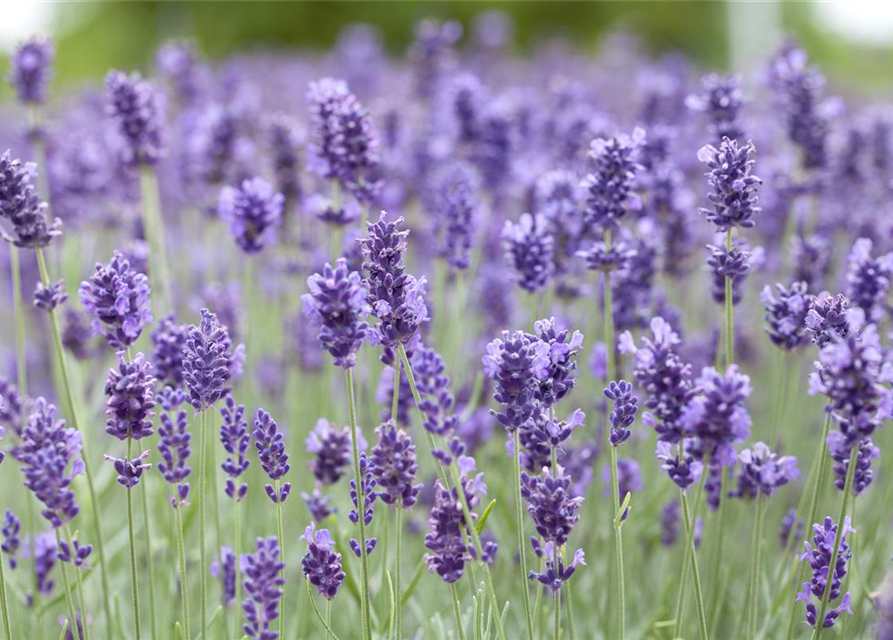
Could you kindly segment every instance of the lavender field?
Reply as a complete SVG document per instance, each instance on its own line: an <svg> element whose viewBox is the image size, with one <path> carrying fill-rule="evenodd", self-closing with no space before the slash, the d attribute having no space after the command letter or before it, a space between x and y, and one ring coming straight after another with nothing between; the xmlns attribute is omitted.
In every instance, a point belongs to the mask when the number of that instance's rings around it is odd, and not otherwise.
<svg viewBox="0 0 893 640"><path fill-rule="evenodd" d="M141 71L108 60L108 75L56 90L53 39L37 36L18 45L8 67L11 100L0 104L0 479L0 573L3 637L12 640L541 640L893 640L893 384L893 107L837 88L792 38L743 73L713 72L678 54L652 55L631 35L611 35L594 54L557 41L515 54L505 16L483 12L470 28L451 21L421 20L406 51L391 56L372 27L351 26L327 52L259 51L210 60L191 41L169 41Z"/></svg>

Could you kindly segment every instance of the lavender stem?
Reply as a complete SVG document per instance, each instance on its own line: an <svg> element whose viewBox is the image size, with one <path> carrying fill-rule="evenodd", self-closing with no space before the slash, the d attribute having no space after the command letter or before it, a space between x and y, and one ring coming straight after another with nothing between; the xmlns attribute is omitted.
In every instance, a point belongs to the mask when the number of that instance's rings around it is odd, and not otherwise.
<svg viewBox="0 0 893 640"><path fill-rule="evenodd" d="M758 611L758 588L760 576L763 519L765 508L764 496L759 492L756 501L756 519L754 527L752 544L753 548L753 559L751 569L749 590L747 623L748 637L754 638L756 631L756 623Z"/></svg>
<svg viewBox="0 0 893 640"><path fill-rule="evenodd" d="M401 570L402 548L403 509L402 500L397 506L395 510L395 538L396 536L395 544L396 548L395 553L395 592L397 594L395 605L396 628L398 640L402 639L402 604L399 595L401 592ZM399 376L399 359L397 365L398 365L397 372Z"/></svg>
<svg viewBox="0 0 893 640"><path fill-rule="evenodd" d="M65 597L69 612L69 622L71 623L73 631L73 636L76 637L81 635L78 631L77 621L75 609L66 563L61 563L61 570L63 578ZM61 545L61 538L57 527L54 530L56 540L57 550ZM13 636L9 635L9 639L11 640Z"/></svg>
<svg viewBox="0 0 893 640"><path fill-rule="evenodd" d="M0 607L2 607L2 611L5 636L8 640L13 640L13 636L11 630L9 609L8 604L4 571L4 566L5 561L3 557L2 549L0 549Z"/></svg>
<svg viewBox="0 0 893 640"><path fill-rule="evenodd" d="M171 298L171 281L168 266L165 243L164 225L162 216L158 181L154 166L144 164L139 167L143 222L146 238L149 245L151 263L149 272L152 280L152 291L158 294L155 298L162 304L162 309L155 308L158 317L162 317L164 313L173 310Z"/></svg>
<svg viewBox="0 0 893 640"><path fill-rule="evenodd" d="M726 350L726 367L729 367L734 361L734 341L733 306L732 280L731 276L725 276L725 300L724 304L725 310ZM730 226L726 232L726 252L732 251L732 227Z"/></svg>
<svg viewBox="0 0 893 640"><path fill-rule="evenodd" d="M81 634L85 640L89 640L90 636L89 629L87 622L87 613L83 590L83 580L79 569L75 567L76 588L80 605L80 614L83 630ZM74 549L73 538L69 524L65 523L65 530L66 538L70 549Z"/></svg>
<svg viewBox="0 0 893 640"><path fill-rule="evenodd" d="M361 480L358 440L358 433L353 376L352 369L348 368L346 372L346 380L349 405L349 414L351 430L352 457L354 469L357 497L358 526L360 530L361 590L361 601L363 636L364 640L371 640L372 638L369 618L370 614L369 605L369 586L368 565L366 547L366 535L364 490Z"/></svg>
<svg viewBox="0 0 893 640"><path fill-rule="evenodd" d="M16 332L17 380L19 392L23 398L27 396L27 367L25 359L25 345L26 339L25 318L22 293L19 249L10 243L9 247L10 251L11 277L12 281L14 306L15 310Z"/></svg>
<svg viewBox="0 0 893 640"><path fill-rule="evenodd" d="M693 574L695 589L697 610L699 623L699 632L701 640L708 640L708 635L706 619L704 608L701 582L697 559L697 555L694 546L694 535L695 523L692 518L689 508L687 496L685 491L681 491L681 498L683 509L683 516L685 521L687 536L687 553L691 562L691 569Z"/></svg>
<svg viewBox="0 0 893 640"><path fill-rule="evenodd" d="M518 551L520 556L522 585L522 592L529 640L533 640L534 635L533 628L533 623L528 584L528 567L526 555L522 500L521 495L521 481L520 476L521 472L519 430L515 429L513 433L513 448L514 464L513 473L514 477L513 487L516 510L516 522L518 546ZM553 473L558 466L553 461ZM554 456L554 447L552 451Z"/></svg>
<svg viewBox="0 0 893 640"><path fill-rule="evenodd" d="M177 531L178 561L179 565L182 614L185 633L185 638L192 638L191 634L188 599L188 586L186 562L184 532L182 519L182 515L180 511L182 505L174 506ZM175 493L174 499L178 500L179 492ZM240 581L237 579L237 586Z"/></svg>
<svg viewBox="0 0 893 640"><path fill-rule="evenodd" d="M283 565L280 576L284 581L285 569L285 553L283 544L284 540L283 530L282 507L281 499L276 502L277 514L277 529L278 541L280 552L280 559ZM279 638L283 638L285 610L283 609L279 616ZM280 480L277 478L274 482L276 497L281 496L280 487ZM279 599L284 600L284 585L283 592Z"/></svg>
<svg viewBox="0 0 893 640"><path fill-rule="evenodd" d="M137 571L134 526L132 487L126 490L126 497L128 521L129 547L131 570L132 601L134 614L135 632L136 640L141 640L141 629ZM128 436L127 443L127 460L132 460L132 438Z"/></svg>
<svg viewBox="0 0 893 640"><path fill-rule="evenodd" d="M200 429L199 476L199 519L200 541L200 570L201 626L200 637L205 640L207 631L207 581L206 574L208 567L206 560L206 497L205 493L206 477L207 425L206 409L199 412Z"/></svg>
<svg viewBox="0 0 893 640"><path fill-rule="evenodd" d="M450 588L456 627L459 640L465 640L465 635L462 622L458 592L455 583L450 583ZM400 637L398 633L398 640Z"/></svg>

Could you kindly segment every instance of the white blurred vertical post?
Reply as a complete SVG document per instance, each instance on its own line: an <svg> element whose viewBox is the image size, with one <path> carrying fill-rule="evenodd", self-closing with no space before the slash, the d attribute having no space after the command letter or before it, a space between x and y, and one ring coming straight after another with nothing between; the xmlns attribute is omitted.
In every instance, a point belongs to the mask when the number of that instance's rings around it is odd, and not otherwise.
<svg viewBox="0 0 893 640"><path fill-rule="evenodd" d="M778 46L782 38L781 27L781 9L779 0L754 1L740 0L727 0L726 5L729 57L729 65L732 70L744 74L765 59L768 53Z"/></svg>

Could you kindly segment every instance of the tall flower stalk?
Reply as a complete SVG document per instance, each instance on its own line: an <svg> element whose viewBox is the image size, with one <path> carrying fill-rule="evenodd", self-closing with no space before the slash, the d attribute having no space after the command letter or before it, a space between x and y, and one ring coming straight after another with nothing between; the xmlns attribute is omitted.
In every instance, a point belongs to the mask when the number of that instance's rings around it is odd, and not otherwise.
<svg viewBox="0 0 893 640"><path fill-rule="evenodd" d="M7 640L13 640L11 628L6 587L6 581L4 571L5 560L3 556L3 549L0 547L0 610L2 610L4 629ZM1 465L5 457L4 453L0 451L0 463ZM0 427L0 441L5 433L3 427Z"/></svg>
<svg viewBox="0 0 893 640"><path fill-rule="evenodd" d="M247 454L250 440L244 405L237 406L231 395L227 395L224 407L220 411L223 420L220 431L220 440L229 455L221 466L228 477L225 486L225 493L233 501L234 533L233 551L238 573L240 568L241 548L241 502L247 494L248 486L246 482L236 483L247 470L250 464ZM235 587L234 602L238 604L241 600L241 581L237 577Z"/></svg>

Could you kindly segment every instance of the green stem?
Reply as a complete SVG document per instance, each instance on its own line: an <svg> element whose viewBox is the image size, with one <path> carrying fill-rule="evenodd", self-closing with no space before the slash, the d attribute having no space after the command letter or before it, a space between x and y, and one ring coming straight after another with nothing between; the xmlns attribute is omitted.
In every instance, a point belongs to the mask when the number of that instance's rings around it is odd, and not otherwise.
<svg viewBox="0 0 893 640"><path fill-rule="evenodd" d="M762 532L765 507L765 501L762 493L758 493L756 504L756 519L753 534L752 547L753 559L750 574L749 596L747 626L749 638L755 638L756 631L757 617L759 611L758 598L758 589L761 571Z"/></svg>
<svg viewBox="0 0 893 640"><path fill-rule="evenodd" d="M279 500L280 492L280 479L274 481L277 500L276 506L277 510L277 527L278 543L280 551L280 560L283 564L283 568L280 572L280 576L283 580L283 585L282 594L279 599L284 602L284 594L285 556L282 511L282 504ZM284 607L279 616L279 638L283 638L285 612Z"/></svg>
<svg viewBox="0 0 893 640"><path fill-rule="evenodd" d="M136 550L134 530L134 522L132 489L126 489L126 496L128 523L129 547L131 569L131 577L132 601L134 614L135 632L136 640L141 640L141 629L137 571ZM127 460L132 460L132 438L128 437L127 442Z"/></svg>
<svg viewBox="0 0 893 640"><path fill-rule="evenodd" d="M560 589L555 592L554 621L554 640L560 640L561 633L560 620L561 591ZM553 563L556 570L559 565L559 554L558 545L553 543ZM624 627L621 623L621 629Z"/></svg>
<svg viewBox="0 0 893 640"><path fill-rule="evenodd" d="M727 276L725 279L725 311L726 345L726 367L730 366L734 361L734 344L733 303L732 278ZM732 230L730 226L726 233L726 250L731 252L732 246Z"/></svg>
<svg viewBox="0 0 893 640"><path fill-rule="evenodd" d="M182 506L179 502L179 492L176 491L173 499L178 504L174 507L177 531L178 558L180 577L181 603L183 623L185 632L185 638L192 639L189 612L187 571L184 532L181 510ZM241 580L237 579L237 590Z"/></svg>
<svg viewBox="0 0 893 640"><path fill-rule="evenodd" d="M685 491L680 490L683 509L683 515L685 522L688 539L687 543L694 581L699 628L699 632L701 640L708 640L708 635L706 617L704 608L701 581L698 567L697 554L694 548L694 537L695 523L692 519L692 515L689 509L688 500Z"/></svg>
<svg viewBox="0 0 893 640"><path fill-rule="evenodd" d="M724 564L723 560L724 532L725 517L727 500L725 499L727 487L728 475L723 469L720 480L720 494L721 498L717 513L718 524L715 537L717 541L713 558L713 573L711 587L714 591L710 622L710 631L712 634L719 610L722 606L723 592L721 586L721 577Z"/></svg>
<svg viewBox="0 0 893 640"><path fill-rule="evenodd" d="M83 589L83 581L80 570L76 567L74 567L76 587L80 606L80 613L83 629L83 635L86 640L90 639L89 626L87 623L87 612ZM67 541L73 557L74 549L73 538L69 524L67 522L64 526Z"/></svg>
<svg viewBox="0 0 893 640"><path fill-rule="evenodd" d="M575 640L576 636L572 600L571 581L568 581L563 584L562 588L565 592L566 596L565 599L567 610L569 640Z"/></svg>
<svg viewBox="0 0 893 640"><path fill-rule="evenodd" d="M845 529L845 522L849 497L851 492L859 453L859 446L857 443L853 448L849 461L837 525L837 533L829 567L836 567L842 542L846 534ZM820 640L824 631L824 622L833 579L827 579L824 591L812 638L814 640Z"/></svg>
<svg viewBox="0 0 893 640"><path fill-rule="evenodd" d="M337 637L333 637L333 634L330 627L331 623L331 616L332 604L331 600L327 599L326 600L325 626L326 628L326 640L332 639L337 640ZM312 594L310 594L310 598L312 599Z"/></svg>
<svg viewBox="0 0 893 640"><path fill-rule="evenodd" d="M614 329L613 298L612 285L610 275L610 271L606 270L604 274L604 339L607 351L607 378L609 382L615 378L616 362L615 364L616 352L614 342ZM611 231L607 230L604 234L604 242L608 252L611 247Z"/></svg>
<svg viewBox="0 0 893 640"><path fill-rule="evenodd" d="M401 376L402 361L398 358L394 368L394 381L392 398L391 417L391 421L395 423L397 418L399 405L400 380Z"/></svg>
<svg viewBox="0 0 893 640"><path fill-rule="evenodd" d="M5 560L3 556L2 549L0 549L0 607L2 609L4 629L7 640L13 640L13 635L12 635L6 588L6 584L4 570L4 566Z"/></svg>
<svg viewBox="0 0 893 640"><path fill-rule="evenodd" d="M365 502L360 467L360 461L358 445L358 431L356 413L354 385L352 369L348 368L346 372L346 380L349 405L349 413L351 432L352 455L356 488L358 521L360 535L361 585L361 601L363 636L364 640L372 640L371 632L369 600L369 579L366 546Z"/></svg>
<svg viewBox="0 0 893 640"><path fill-rule="evenodd" d="M61 562L61 573L62 571L66 602L69 612L69 619L72 630L72 635L75 637L81 636L81 640L85 640L78 630L76 612L73 597L71 591L70 581L68 576L67 563ZM56 539L57 549L61 546L61 539L58 528L55 528L54 531ZM86 620L82 620L82 625L86 628Z"/></svg>
<svg viewBox="0 0 893 640"><path fill-rule="evenodd" d="M775 449L777 444L776 440L781 411L782 406L787 394L787 379L786 375L787 367L787 352L783 349L779 349L778 372L775 391L775 403L769 441L768 441L770 448Z"/></svg>
<svg viewBox="0 0 893 640"><path fill-rule="evenodd" d="M25 357L26 330L25 321L25 309L23 303L19 253L18 248L11 244L9 245L10 253L11 275L13 290L13 298L15 311L16 341L17 375L18 391L23 399L27 397L27 367Z"/></svg>
<svg viewBox="0 0 893 640"><path fill-rule="evenodd" d="M200 543L200 600L201 623L200 638L205 640L207 632L207 581L206 574L209 568L207 564L206 553L206 462L207 440L207 425L206 410L199 411L200 431L199 474L199 521Z"/></svg>
<svg viewBox="0 0 893 640"><path fill-rule="evenodd" d="M465 640L465 635L462 622L460 605L457 588L455 583L450 583L450 589L452 600L454 617L459 640ZM398 640L401 640L401 638L398 633Z"/></svg>
<svg viewBox="0 0 893 640"><path fill-rule="evenodd" d="M327 634L333 638L333 640L339 640L338 637L331 628L328 620L322 616L315 601L312 591L310 579L306 578L307 591L311 605L318 619L325 629ZM327 618L330 618L330 609L331 603L327 599Z"/></svg>
<svg viewBox="0 0 893 640"><path fill-rule="evenodd" d="M241 561L241 528L240 501L233 499L234 509L234 552L237 571L236 572L237 576L241 576L241 569L240 565ZM234 608L235 628L239 629L239 608L241 605L241 596L242 580L237 578L236 582Z"/></svg>
<svg viewBox="0 0 893 640"><path fill-rule="evenodd" d="M163 222L157 176L153 165L141 165L139 168L142 205L143 225L150 252L150 266L149 273L155 300L159 301L161 305L160 311L157 302L154 306L158 317L173 310L171 298L171 281L169 273Z"/></svg>
<svg viewBox="0 0 893 640"><path fill-rule="evenodd" d="M619 635L620 640L625 639L625 585L623 555L622 524L620 509L619 480L617 454L616 446L611 446L611 478L612 486L616 558L618 571L619 619L620 628Z"/></svg>
<svg viewBox="0 0 893 640"><path fill-rule="evenodd" d="M403 508L401 501L397 506L395 516L396 525L395 540L396 551L395 556L395 592L396 594L395 603L396 613L395 611L396 622L397 640L402 640L402 605L400 596L401 592L401 571L402 549Z"/></svg>
<svg viewBox="0 0 893 640"><path fill-rule="evenodd" d="M74 428L82 434L82 447L81 456L83 461L92 510L93 525L95 530L97 551L99 555L100 573L102 584L104 609L110 630L113 619L110 597L111 591L109 584L104 538L100 524L101 520L100 504L97 499L93 477L92 468L86 448L85 435L81 429L77 406L74 401L66 357L61 337L56 311L52 310L50 314L50 318L55 348L61 371L65 396L71 411L71 421ZM38 247L36 253L41 279L46 287L51 284L43 249Z"/></svg>
<svg viewBox="0 0 893 640"><path fill-rule="evenodd" d="M152 542L151 523L149 515L148 498L148 484L146 483L141 492L142 498L142 507L145 530L146 542L146 548L145 552L147 567L147 577L149 585L149 603L151 611L150 617L152 625L152 637L155 638L158 632L157 617L157 611L155 599L154 572L152 554Z"/></svg>
<svg viewBox="0 0 893 640"><path fill-rule="evenodd" d="M705 460L702 469L701 477L698 484L693 513L695 520L691 522L691 527L688 526L688 518L686 518L686 529L687 539L684 552L684 559L682 567L682 574L676 608L674 638L681 638L683 615L683 602L687 584L688 568L691 563L691 556L694 555L694 534L697 515L699 511L700 503L701 498L704 492L704 486L708 470L707 460Z"/></svg>
<svg viewBox="0 0 893 640"><path fill-rule="evenodd" d="M526 556L522 498L521 494L520 477L521 472L519 430L515 429L513 433L514 478L512 483L514 492L518 551L520 555L522 586L522 594L527 627L528 640L533 640L534 631L528 583L528 566ZM557 473L557 465L553 464L553 473Z"/></svg>

